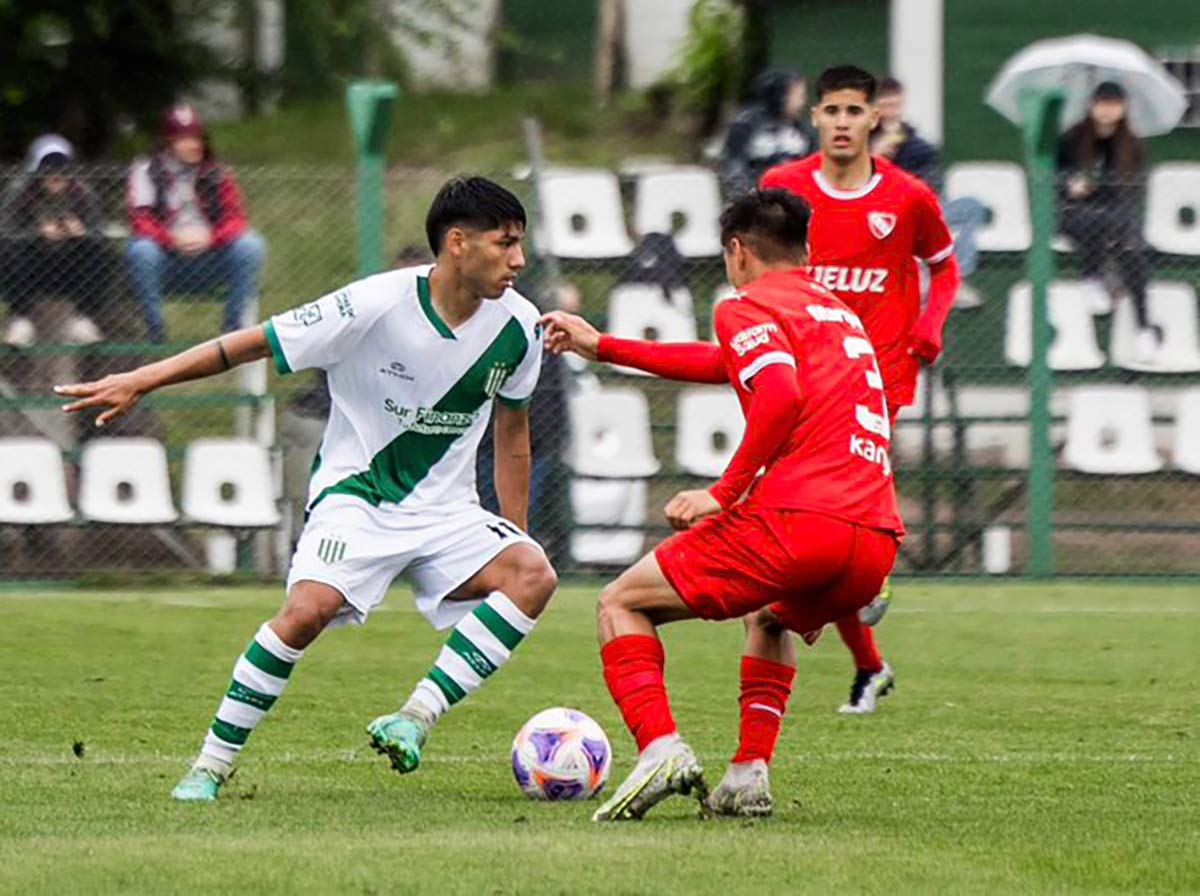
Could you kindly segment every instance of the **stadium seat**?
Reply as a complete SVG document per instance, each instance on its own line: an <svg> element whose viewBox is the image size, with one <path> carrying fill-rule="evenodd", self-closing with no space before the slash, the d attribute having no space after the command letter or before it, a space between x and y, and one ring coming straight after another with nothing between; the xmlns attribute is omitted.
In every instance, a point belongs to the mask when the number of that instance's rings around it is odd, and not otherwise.
<svg viewBox="0 0 1200 896"><path fill-rule="evenodd" d="M681 254L687 257L715 257L722 253L717 222L722 208L719 188L715 174L707 169L683 166L673 170L645 174L638 179L635 209L635 228L641 236L651 232L671 234Z"/></svg>
<svg viewBox="0 0 1200 896"><path fill-rule="evenodd" d="M670 302L665 298L660 287L644 284L625 284L615 288L610 295L608 309L608 331L614 335L626 338L666 342L695 341L697 337L694 313L689 309L682 312L677 303L682 300L674 296ZM618 371L629 374L646 375L641 371L624 367L615 367ZM686 299L690 305L690 291Z"/></svg>
<svg viewBox="0 0 1200 896"><path fill-rule="evenodd" d="M947 200L970 196L983 203L990 212L990 220L977 231L977 244L980 251L989 252L1023 251L1029 248L1032 237L1029 205L1024 171L1018 164L1006 162L967 162L953 165L948 169L945 184L945 196Z"/></svg>
<svg viewBox="0 0 1200 896"><path fill-rule="evenodd" d="M1155 355L1148 360L1139 358L1136 349L1138 330L1131 301L1121 301L1116 308L1110 344L1110 355L1115 366L1130 370L1175 373L1200 371L1200 329L1197 322L1197 297L1191 285L1183 282L1158 282L1150 285L1147 295L1150 322L1161 327L1164 339Z"/></svg>
<svg viewBox="0 0 1200 896"><path fill-rule="evenodd" d="M687 473L715 479L722 474L741 440L745 427L745 422L736 394L728 387L691 388L680 393L677 405L675 457L678 465Z"/></svg>
<svg viewBox="0 0 1200 896"><path fill-rule="evenodd" d="M275 526L280 519L274 496L275 479L266 449L251 440L228 438L196 439L187 446L184 463L182 509L189 521L214 526L233 528L258 528Z"/></svg>
<svg viewBox="0 0 1200 896"><path fill-rule="evenodd" d="M1106 358L1098 347L1092 311L1086 298L1084 286L1081 281L1053 281L1050 286L1048 298L1048 313L1053 332L1048 361L1051 368L1057 370L1090 370L1102 367ZM1014 285L1009 295L1005 340L1005 356L1008 363L1023 367L1030 365L1032 354L1032 289L1026 281Z"/></svg>
<svg viewBox="0 0 1200 896"><path fill-rule="evenodd" d="M1088 386L1074 389L1070 394L1067 417L1067 430L1063 459L1069 468L1091 474L1134 474L1155 472L1161 468L1162 462L1155 448L1149 392L1138 386Z"/></svg>
<svg viewBox="0 0 1200 896"><path fill-rule="evenodd" d="M539 196L541 217L535 239L539 252L566 258L589 259L611 259L626 256L633 248L625 227L618 180L610 171L595 169L548 171L539 182Z"/></svg>
<svg viewBox="0 0 1200 896"><path fill-rule="evenodd" d="M73 518L73 512L68 502L66 481L60 451L52 441L39 438L0 438L0 524L32 525L62 523Z"/></svg>
<svg viewBox="0 0 1200 896"><path fill-rule="evenodd" d="M101 438L86 443L82 451L79 508L84 517L97 522L127 524L162 524L174 522L178 517L172 498L165 450L159 442L146 438Z"/></svg>
<svg viewBox="0 0 1200 896"><path fill-rule="evenodd" d="M584 530L572 532L570 546L573 559L579 563L611 565L621 565L631 563L641 555L644 544L644 533L639 529L606 529L587 530L586 526L642 526L646 520L646 482L642 480L598 480L578 479L571 482L571 500L575 524Z"/></svg>
<svg viewBox="0 0 1200 896"><path fill-rule="evenodd" d="M1176 467L1194 475L1200 475L1200 388L1191 388L1181 393L1176 407L1173 449L1173 460Z"/></svg>
<svg viewBox="0 0 1200 896"><path fill-rule="evenodd" d="M1195 256L1200 255L1200 163L1165 163L1155 167L1149 178L1144 234L1147 241L1154 249L1164 253Z"/></svg>
<svg viewBox="0 0 1200 896"><path fill-rule="evenodd" d="M573 396L568 403L571 436L567 462L574 472L581 475L617 478L650 476L658 472L660 465L654 455L651 437L649 405L645 396L640 390L629 388L604 388Z"/></svg>

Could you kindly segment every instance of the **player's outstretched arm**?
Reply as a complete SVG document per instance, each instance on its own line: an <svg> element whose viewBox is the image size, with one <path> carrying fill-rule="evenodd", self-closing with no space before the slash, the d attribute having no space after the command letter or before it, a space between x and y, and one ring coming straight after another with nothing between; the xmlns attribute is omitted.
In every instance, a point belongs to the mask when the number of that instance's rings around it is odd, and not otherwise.
<svg viewBox="0 0 1200 896"><path fill-rule="evenodd" d="M65 412L73 413L92 408L106 409L96 418L96 426L101 426L132 409L144 395L164 386L208 377L252 361L266 358L271 354L263 326L255 326L233 332L193 347L179 354L132 370L109 375L97 381L54 386L55 394L79 399L62 407Z"/></svg>
<svg viewBox="0 0 1200 896"><path fill-rule="evenodd" d="M531 471L531 446L528 407L512 408L498 401L495 412L494 435L494 475L495 487L501 515L523 530L527 530L527 520Z"/></svg>

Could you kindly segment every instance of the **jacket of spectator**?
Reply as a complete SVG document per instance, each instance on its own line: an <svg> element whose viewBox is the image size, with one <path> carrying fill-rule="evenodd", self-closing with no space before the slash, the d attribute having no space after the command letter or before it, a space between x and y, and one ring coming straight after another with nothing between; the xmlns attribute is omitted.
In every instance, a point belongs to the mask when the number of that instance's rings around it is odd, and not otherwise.
<svg viewBox="0 0 1200 896"><path fill-rule="evenodd" d="M94 193L81 178L64 169L65 187L61 192L53 193L43 188L39 175L39 169L45 161L53 157L61 157L68 163L74 160L72 147L65 139L52 134L40 137L31 144L25 162L25 175L14 182L6 194L0 208L0 228L7 236L36 236L44 222L50 221L61 226L72 216L83 224L88 233L95 233L102 223L101 209Z"/></svg>
<svg viewBox="0 0 1200 896"><path fill-rule="evenodd" d="M1090 118L1086 118L1065 132L1060 138L1057 151L1057 167L1062 195L1069 202L1085 202L1095 207L1104 207L1141 217L1145 155L1142 143L1126 128L1105 137L1098 136ZM1071 196L1068 187L1074 178L1082 178L1089 188L1084 196Z"/></svg>
<svg viewBox="0 0 1200 896"><path fill-rule="evenodd" d="M815 130L804 114L804 80L797 74L786 70L771 69L759 74L752 84L750 104L738 111L730 127L720 154L718 173L726 196L738 195L755 187L766 170L781 163L808 155L816 149L817 143Z"/></svg>
<svg viewBox="0 0 1200 896"><path fill-rule="evenodd" d="M912 125L907 122L900 123L901 135L890 158L896 165L923 181L936 193L941 195L944 177L939 150L936 146L923 138ZM874 142L882 129L878 126L871 136Z"/></svg>

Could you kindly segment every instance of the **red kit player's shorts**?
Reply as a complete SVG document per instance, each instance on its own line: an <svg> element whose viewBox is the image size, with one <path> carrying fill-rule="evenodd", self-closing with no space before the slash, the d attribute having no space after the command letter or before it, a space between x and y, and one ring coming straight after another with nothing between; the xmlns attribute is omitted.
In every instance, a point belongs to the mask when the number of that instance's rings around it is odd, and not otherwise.
<svg viewBox="0 0 1200 896"><path fill-rule="evenodd" d="M850 615L871 602L880 589L895 560L898 542L893 534L806 511L758 508L740 504L662 542L654 553L666 578L687 606L700 618L715 620L737 618L768 605L784 626L800 634L817 631L824 625Z"/></svg>

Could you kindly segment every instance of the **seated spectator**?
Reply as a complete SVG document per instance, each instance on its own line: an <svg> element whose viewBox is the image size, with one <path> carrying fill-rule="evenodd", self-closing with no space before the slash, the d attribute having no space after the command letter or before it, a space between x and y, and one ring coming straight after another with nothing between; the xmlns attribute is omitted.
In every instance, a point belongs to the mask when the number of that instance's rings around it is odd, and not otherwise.
<svg viewBox="0 0 1200 896"><path fill-rule="evenodd" d="M903 84L895 78L888 77L881 80L877 93L879 122L871 136L871 150L873 154L887 158L906 171L924 182L936 193L941 195L944 183L940 153L937 147L919 135L915 127L904 120L905 97ZM978 267L977 230L986 221L987 209L980 201L971 196L942 202L944 217L955 237L955 251L959 263L962 281L954 303L957 308L978 307L982 301L978 292L968 281Z"/></svg>
<svg viewBox="0 0 1200 896"><path fill-rule="evenodd" d="M805 78L794 72L777 69L769 69L759 74L752 83L750 103L738 111L725 138L718 163L718 173L724 195L728 199L746 192L755 187L766 170L781 163L806 156L816 150L816 133L806 114L807 92Z"/></svg>
<svg viewBox="0 0 1200 896"><path fill-rule="evenodd" d="M1150 270L1149 249L1143 237L1144 177L1145 153L1142 143L1133 133L1127 121L1128 104L1125 90L1116 82L1103 82L1095 89L1087 116L1063 134L1059 141L1057 163L1062 197L1059 212L1059 229L1073 241L1088 288L1108 296L1102 272L1106 258L1112 258L1120 278L1132 299L1139 331L1137 351L1140 358L1151 359L1162 338L1160 330L1149 323L1146 294Z"/></svg>
<svg viewBox="0 0 1200 896"><path fill-rule="evenodd" d="M164 292L206 293L222 286L227 290L222 332L228 332L246 324L242 317L249 299L255 295L266 247L262 238L249 227L242 194L231 168L216 161L206 130L196 111L190 105L178 105L165 111L161 128L159 150L153 157L136 161L129 172L128 199L133 237L126 252L129 272L150 341L161 342L167 337L161 311Z"/></svg>
<svg viewBox="0 0 1200 896"><path fill-rule="evenodd" d="M61 337L65 342L82 345L97 342L103 337L92 318L106 296L112 268L100 230L102 212L94 194L74 169L73 146L60 135L48 134L37 138L31 145L26 158L25 175L11 186L0 205L0 232L3 236L6 261L0 286L11 307L4 342L17 347L28 347L36 341L38 324L30 317L38 300L65 299L73 303L76 313L64 322Z"/></svg>

